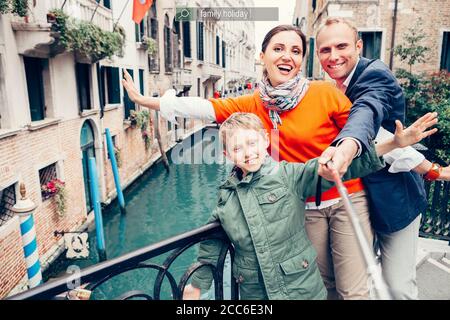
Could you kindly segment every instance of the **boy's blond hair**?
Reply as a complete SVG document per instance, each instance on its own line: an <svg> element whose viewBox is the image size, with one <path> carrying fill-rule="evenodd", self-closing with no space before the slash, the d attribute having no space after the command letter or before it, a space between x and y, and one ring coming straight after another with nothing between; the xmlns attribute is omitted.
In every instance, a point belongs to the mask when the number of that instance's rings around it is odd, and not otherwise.
<svg viewBox="0 0 450 320"><path fill-rule="evenodd" d="M258 131L262 133L267 133L262 122L259 117L252 113L248 113L238 112L239 113L234 113L225 120L221 125L219 131L219 136L222 141L223 147L226 148L226 138L229 133L237 129L247 129L254 130Z"/></svg>

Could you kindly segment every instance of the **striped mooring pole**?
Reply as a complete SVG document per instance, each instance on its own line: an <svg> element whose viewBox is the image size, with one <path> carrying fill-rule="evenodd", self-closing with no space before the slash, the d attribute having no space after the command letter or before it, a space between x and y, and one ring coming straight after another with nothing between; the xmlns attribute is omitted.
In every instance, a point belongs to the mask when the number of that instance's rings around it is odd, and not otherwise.
<svg viewBox="0 0 450 320"><path fill-rule="evenodd" d="M20 191L21 197L12 208L12 211L18 215L20 220L20 228L27 270L28 284L30 289L38 286L43 283L42 279L42 275L35 230L33 214L37 206L36 206L34 202L26 197L26 191L25 186L22 182L20 185Z"/></svg>

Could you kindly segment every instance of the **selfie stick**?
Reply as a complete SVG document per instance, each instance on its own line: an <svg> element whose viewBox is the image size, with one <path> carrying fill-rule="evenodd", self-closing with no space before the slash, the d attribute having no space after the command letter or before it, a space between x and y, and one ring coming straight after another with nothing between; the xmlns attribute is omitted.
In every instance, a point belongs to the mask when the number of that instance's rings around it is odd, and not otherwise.
<svg viewBox="0 0 450 320"><path fill-rule="evenodd" d="M380 269L377 267L371 246L370 246L364 234L357 214L356 213L350 200L348 192L341 179L339 174L335 168L331 160L325 165L332 170L333 180L336 185L346 210L350 218L354 230L357 237L360 248L367 266L367 272L374 285L376 298L378 300L393 300L387 286L382 277Z"/></svg>

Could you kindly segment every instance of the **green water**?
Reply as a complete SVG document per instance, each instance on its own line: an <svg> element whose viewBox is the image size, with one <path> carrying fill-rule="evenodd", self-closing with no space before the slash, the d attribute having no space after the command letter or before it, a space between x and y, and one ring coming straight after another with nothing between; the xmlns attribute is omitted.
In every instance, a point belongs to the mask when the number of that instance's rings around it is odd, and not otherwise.
<svg viewBox="0 0 450 320"><path fill-rule="evenodd" d="M205 223L217 201L217 187L226 177L229 167L225 165L213 164L170 164L170 173L167 173L162 163L158 163L148 170L124 191L126 206L126 215L122 215L116 201L102 210L107 254L108 259L114 258L181 233L197 228ZM96 289L93 294L93 299L110 299L115 298L130 290L141 290L153 296L153 281L157 272L153 270L138 269L115 277ZM96 237L95 230L89 231L90 255L88 259L80 260L66 260L64 254L51 265L44 275L45 280L66 275L72 275L74 266L82 269L95 264L99 262L96 246ZM170 270L178 283L181 276L194 261L195 257L196 246L185 252L175 261ZM161 298L171 299L168 283L165 279L162 291ZM154 263L161 263L166 256L149 260Z"/></svg>

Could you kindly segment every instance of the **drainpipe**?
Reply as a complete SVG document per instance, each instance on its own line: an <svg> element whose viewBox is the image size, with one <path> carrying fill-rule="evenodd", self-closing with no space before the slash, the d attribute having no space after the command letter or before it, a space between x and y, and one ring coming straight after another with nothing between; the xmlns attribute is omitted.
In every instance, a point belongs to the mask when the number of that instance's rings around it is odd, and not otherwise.
<svg viewBox="0 0 450 320"><path fill-rule="evenodd" d="M394 50L395 40L396 28L397 18L398 0L395 0L394 6L393 19L392 17L393 22L391 38L391 47L390 54L389 67L392 71L393 67Z"/></svg>

